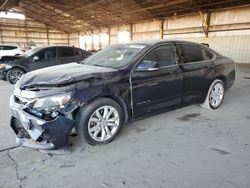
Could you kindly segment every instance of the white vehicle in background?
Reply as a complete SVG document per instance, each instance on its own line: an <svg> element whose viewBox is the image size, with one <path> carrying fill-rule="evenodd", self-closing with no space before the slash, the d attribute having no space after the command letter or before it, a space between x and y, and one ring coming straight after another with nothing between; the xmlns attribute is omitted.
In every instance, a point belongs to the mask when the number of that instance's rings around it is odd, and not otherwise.
<svg viewBox="0 0 250 188"><path fill-rule="evenodd" d="M5 45L1 44L0 47L0 58L3 56L15 56L23 54L24 52L20 47L12 45Z"/></svg>

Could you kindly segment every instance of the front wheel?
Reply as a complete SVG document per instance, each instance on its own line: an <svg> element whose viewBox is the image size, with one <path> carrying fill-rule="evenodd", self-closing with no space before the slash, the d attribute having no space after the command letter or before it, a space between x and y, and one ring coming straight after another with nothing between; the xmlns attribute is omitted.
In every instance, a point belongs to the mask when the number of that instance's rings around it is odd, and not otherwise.
<svg viewBox="0 0 250 188"><path fill-rule="evenodd" d="M80 138L84 140L91 145L104 144L108 143L113 140L118 133L120 129L123 122L123 113L120 106L115 101L108 98L101 98L93 102L80 109L81 110L77 113L76 120L76 129Z"/></svg>
<svg viewBox="0 0 250 188"><path fill-rule="evenodd" d="M208 91L207 96L204 102L201 106L208 109L217 109L221 105L224 98L225 92L224 82L222 80L216 79L211 85Z"/></svg>
<svg viewBox="0 0 250 188"><path fill-rule="evenodd" d="M7 79L8 80L10 84L15 84L21 77L25 72L21 69L19 68L14 68L10 70L9 70L6 75Z"/></svg>

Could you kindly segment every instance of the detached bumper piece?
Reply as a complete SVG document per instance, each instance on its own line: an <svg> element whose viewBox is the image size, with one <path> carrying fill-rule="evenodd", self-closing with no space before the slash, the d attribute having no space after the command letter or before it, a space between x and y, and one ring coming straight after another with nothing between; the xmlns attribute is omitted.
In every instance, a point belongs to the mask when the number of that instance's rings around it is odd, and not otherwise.
<svg viewBox="0 0 250 188"><path fill-rule="evenodd" d="M15 102L12 96L10 100L11 112L12 116L11 119L10 124L12 128L17 135L16 140L17 145L36 149L43 150L59 149L68 146L68 138L70 133L74 126L75 122L74 120L58 115L54 120L48 121L38 118L28 113L24 110L22 105Z"/></svg>
<svg viewBox="0 0 250 188"><path fill-rule="evenodd" d="M19 131L19 132L16 138L16 142L18 146L28 147L31 148L41 150L50 150L56 147L55 146L55 145L51 143L47 143L46 141L40 142L35 142L30 139L25 138L27 137L26 132L22 131Z"/></svg>
<svg viewBox="0 0 250 188"><path fill-rule="evenodd" d="M6 80L6 75L4 75L0 70L0 80Z"/></svg>

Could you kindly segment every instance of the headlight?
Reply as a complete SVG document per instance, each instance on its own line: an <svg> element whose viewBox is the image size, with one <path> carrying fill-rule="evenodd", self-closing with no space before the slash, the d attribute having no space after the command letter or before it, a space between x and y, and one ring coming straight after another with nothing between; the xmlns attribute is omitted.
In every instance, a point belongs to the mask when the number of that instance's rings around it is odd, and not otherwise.
<svg viewBox="0 0 250 188"><path fill-rule="evenodd" d="M0 64L0 69L3 69L5 66L5 64Z"/></svg>
<svg viewBox="0 0 250 188"><path fill-rule="evenodd" d="M71 100L71 92L62 94L58 95L54 95L49 97L42 98L38 98L35 102L33 106L33 108L38 109L42 109L49 108L47 109L54 108L64 108L67 103Z"/></svg>
<svg viewBox="0 0 250 188"><path fill-rule="evenodd" d="M2 68L6 69L10 69L12 67L10 65L4 64L0 64L0 69L4 69Z"/></svg>

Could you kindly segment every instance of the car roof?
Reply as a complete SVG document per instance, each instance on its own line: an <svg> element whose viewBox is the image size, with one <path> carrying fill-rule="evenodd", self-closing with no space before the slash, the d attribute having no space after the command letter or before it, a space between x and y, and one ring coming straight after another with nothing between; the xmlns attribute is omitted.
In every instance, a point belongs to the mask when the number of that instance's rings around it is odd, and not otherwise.
<svg viewBox="0 0 250 188"><path fill-rule="evenodd" d="M58 47L64 47L76 49L84 51L87 51L85 50L84 50L78 47L72 46L68 46L58 45L55 45L51 46L36 46L32 48L39 48L40 50L43 49L51 48Z"/></svg>
<svg viewBox="0 0 250 188"><path fill-rule="evenodd" d="M200 45L200 43L198 43L190 41L185 40L169 39L151 39L147 40L133 41L126 44L134 44L149 45L153 45L162 43L171 42L187 43L192 44Z"/></svg>
<svg viewBox="0 0 250 188"><path fill-rule="evenodd" d="M73 46L68 46L64 45L66 46L62 45L52 45L50 46L35 46L35 48L42 48L40 49L45 48L58 47L64 47L77 48Z"/></svg>

